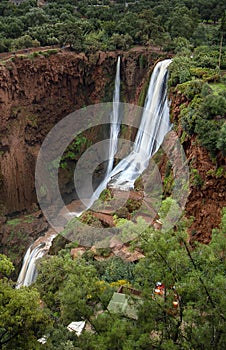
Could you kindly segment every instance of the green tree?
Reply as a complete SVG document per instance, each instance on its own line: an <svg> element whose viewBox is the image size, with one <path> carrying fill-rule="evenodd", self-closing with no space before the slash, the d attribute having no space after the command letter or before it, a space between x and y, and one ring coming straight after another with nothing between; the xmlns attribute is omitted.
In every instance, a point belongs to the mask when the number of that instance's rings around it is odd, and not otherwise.
<svg viewBox="0 0 226 350"><path fill-rule="evenodd" d="M40 46L40 42L37 40L33 40L31 36L29 35L25 35L21 37L20 37L12 42L12 46L11 46L14 50L17 49L21 49L25 48L36 47Z"/></svg>
<svg viewBox="0 0 226 350"><path fill-rule="evenodd" d="M90 320L95 310L95 305L105 298L104 293L101 296L99 282L96 270L92 265L87 263L84 259L73 260L69 254L62 256L54 256L43 260L38 267L39 273L37 281L37 286L44 301L49 309L65 324L72 321L78 321L86 319Z"/></svg>
<svg viewBox="0 0 226 350"><path fill-rule="evenodd" d="M226 99L225 97L221 95L210 94L206 96L203 102L200 107L200 113L207 119L211 119L217 116L222 118L225 116L226 106Z"/></svg>
<svg viewBox="0 0 226 350"><path fill-rule="evenodd" d="M187 237L180 229L176 233L170 232L164 234L155 232L151 235L147 232L143 237L143 246L147 257L138 263L135 273L137 285L139 289L143 289L145 295L151 295L152 289L157 281L164 282L166 292L163 298L156 298L156 300L146 298L140 315L146 318L144 328L149 325L151 333L155 334L155 346L160 349L168 349L170 343L173 349L191 349L189 348L221 349L226 339L225 324L225 298L224 289L226 285L225 272L225 255L226 243L225 236L226 232L222 224L222 229L215 232L212 238L212 242L208 245L197 244L193 250L187 242ZM176 293L178 293L179 303L177 310L173 310L172 303L174 299L174 293L171 286L175 286ZM150 313L146 311L150 309Z"/></svg>
<svg viewBox="0 0 226 350"><path fill-rule="evenodd" d="M0 254L0 272L3 276L8 277L14 269L14 267L11 261L4 254Z"/></svg>
<svg viewBox="0 0 226 350"><path fill-rule="evenodd" d="M176 56L171 64L170 63L169 69L170 75L168 84L170 85L168 86L175 86L180 83L183 83L190 80L192 76L190 70L191 65L192 63L190 58L186 56Z"/></svg>
<svg viewBox="0 0 226 350"><path fill-rule="evenodd" d="M44 24L44 23L48 22L48 16L46 15L44 10L40 8L31 8L25 15L25 22L27 27L39 26Z"/></svg>
<svg viewBox="0 0 226 350"><path fill-rule="evenodd" d="M5 350L10 349L39 349L39 344L36 340L44 334L46 326L51 324L49 317L41 307L40 304L40 294L33 288L27 288L15 289L11 280L6 277L0 278L0 347ZM8 276L13 269L13 266L9 259L3 255L0 255L0 270L3 275Z"/></svg>
<svg viewBox="0 0 226 350"><path fill-rule="evenodd" d="M169 23L169 31L173 39L179 36L188 39L191 37L197 24L197 14L190 10L185 6L181 5L183 6L178 6L174 8L172 15L170 16Z"/></svg>
<svg viewBox="0 0 226 350"><path fill-rule="evenodd" d="M217 148L222 151L222 152L225 157L226 153L226 123L225 121L220 130L219 136L217 142Z"/></svg>
<svg viewBox="0 0 226 350"><path fill-rule="evenodd" d="M75 49L77 51L81 51L83 47L83 35L81 25L82 24L78 21L79 22L68 22L62 23L59 27L58 31L58 35L60 42L61 45L69 45Z"/></svg>
<svg viewBox="0 0 226 350"><path fill-rule="evenodd" d="M149 228L144 229L140 222L137 229L140 233L139 239L133 242L133 246L140 248L146 256L138 262L133 270L133 287L141 293L139 297L131 296L132 300L140 300L136 304L138 319L129 318L117 313L109 312L106 308L113 292L105 282L98 279L104 274L110 276L115 273L111 260L103 264L103 270L91 261L93 255L73 260L69 254L69 247L61 251L59 255L46 258L39 264L39 274L37 283L42 299L51 310L53 316L56 320L55 327L49 330L49 337L46 345L48 349L60 350L67 349L97 350L170 349L201 349L210 350L223 348L226 338L225 316L226 308L225 290L226 286L225 272L226 264L225 256L226 248L226 212L224 209L221 226L213 232L212 240L209 245L197 244L192 248L189 244L186 230L187 224L183 222L179 222L176 229L166 232L162 232ZM85 332L78 338L66 332L65 327L69 322L77 320L89 320L94 333ZM154 291L157 280L164 283L164 292L162 296L156 295ZM170 200L166 202L162 209L162 221L168 215ZM120 262L120 273L128 274L128 270L123 270ZM94 266L98 267L98 275ZM115 264L117 270L119 265Z"/></svg>

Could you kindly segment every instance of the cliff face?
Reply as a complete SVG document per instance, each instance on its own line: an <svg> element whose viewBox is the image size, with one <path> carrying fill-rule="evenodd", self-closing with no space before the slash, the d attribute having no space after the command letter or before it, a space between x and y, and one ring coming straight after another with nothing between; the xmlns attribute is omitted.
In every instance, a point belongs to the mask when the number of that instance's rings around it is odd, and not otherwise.
<svg viewBox="0 0 226 350"><path fill-rule="evenodd" d="M195 136L185 138L183 143L183 147L186 155L190 170L190 193L188 197L185 209L186 215L189 218L193 218L189 231L190 239L191 243L196 240L207 244L211 240L212 230L220 224L222 215L222 208L226 207L226 158L219 152L215 161L211 158L209 153L205 148L200 146ZM171 108L172 121L178 126L178 137L182 136L182 130L179 119L180 105L183 103L188 103L185 97L180 93L176 93L171 96L172 101Z"/></svg>
<svg viewBox="0 0 226 350"><path fill-rule="evenodd" d="M67 52L59 52L48 56L40 55L32 59L27 57L15 57L0 66L0 182L2 213L9 213L19 212L31 208L36 201L34 182L34 171L36 158L41 144L47 134L56 123L72 111L94 103L111 101L113 92L115 71L118 53L122 55L122 77L123 95L128 103L137 103L138 96L144 81L148 77L148 73L158 57L155 52L151 52L146 49L140 49L122 53L116 52L89 54L89 56Z"/></svg>

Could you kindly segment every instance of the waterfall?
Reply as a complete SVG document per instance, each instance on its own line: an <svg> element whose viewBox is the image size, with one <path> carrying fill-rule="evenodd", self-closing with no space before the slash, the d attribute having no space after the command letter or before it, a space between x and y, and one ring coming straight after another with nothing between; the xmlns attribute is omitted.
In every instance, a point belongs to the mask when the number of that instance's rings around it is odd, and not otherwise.
<svg viewBox="0 0 226 350"><path fill-rule="evenodd" d="M148 165L149 160L157 151L161 145L165 136L170 129L169 113L169 109L167 97L167 89L168 67L172 60L168 59L157 63L151 77L142 115L140 124L133 147L132 151L128 156L121 160L117 166L112 171L110 175L110 181L109 186L123 190L127 190L133 188L135 180L141 175Z"/></svg>
<svg viewBox="0 0 226 350"><path fill-rule="evenodd" d="M24 257L22 267L17 280L16 288L19 288L23 286L28 286L34 282L37 276L37 271L36 266L37 260L44 256L49 250L51 245L54 238L57 234L56 232L50 229L45 235L46 236L39 237L28 249Z"/></svg>
<svg viewBox="0 0 226 350"><path fill-rule="evenodd" d="M107 186L122 190L128 190L133 188L135 180L139 177L147 167L150 159L158 150L162 143L165 136L170 130L169 109L167 95L168 66L172 61L170 58L157 63L153 71L149 84L147 95L145 101L140 124L133 147L132 151L129 155L122 159L112 171L108 172L104 179L97 188L92 195L91 198L85 200L86 210L90 208L99 197L101 193ZM80 216L81 212L78 213L74 212L72 216ZM115 145L114 152L117 147L117 141L115 141ZM117 138L119 132L117 128ZM119 116L117 122L119 125Z"/></svg>
<svg viewBox="0 0 226 350"><path fill-rule="evenodd" d="M115 86L113 98L113 110L111 116L110 137L109 154L108 165L106 175L107 179L112 170L114 161L114 157L117 151L118 137L120 130L119 110L120 96L120 55L118 58L117 65L115 81Z"/></svg>
<svg viewBox="0 0 226 350"><path fill-rule="evenodd" d="M43 252L42 248L46 244L42 243L33 249L32 250L32 246L29 247L25 255L23 262L22 268L19 275L17 282L17 288L21 287L22 286L29 286L35 279L37 274L36 269L36 262L38 258L42 257L42 252Z"/></svg>

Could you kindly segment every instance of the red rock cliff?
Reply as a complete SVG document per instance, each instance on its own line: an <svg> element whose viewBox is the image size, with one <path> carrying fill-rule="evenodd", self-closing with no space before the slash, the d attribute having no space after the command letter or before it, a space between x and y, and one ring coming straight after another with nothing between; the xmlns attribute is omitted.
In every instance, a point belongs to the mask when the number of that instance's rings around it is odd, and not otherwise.
<svg viewBox="0 0 226 350"><path fill-rule="evenodd" d="M16 57L1 64L0 69L0 184L1 196L0 201L5 213L11 213L28 209L36 202L36 197L34 183L34 172L36 157L43 139L55 124L69 113L84 106L100 102L111 101L113 91L115 70L118 52L98 53L87 56L83 54L76 54L69 52L59 52L48 56L40 55L32 59L27 57ZM145 48L121 53L122 59L122 77L123 93L126 102L136 103L141 89L150 69L159 56Z"/></svg>
<svg viewBox="0 0 226 350"><path fill-rule="evenodd" d="M207 150L199 145L198 141L195 135L191 137L187 137L183 143L183 147L187 158L190 170L190 193L188 197L185 209L187 218L194 218L189 229L189 233L191 242L197 240L204 243L208 243L211 239L212 231L214 228L218 227L221 221L222 213L222 208L226 207L226 158L219 152L214 162ZM179 137L182 136L182 130L179 119L180 107L181 103L188 103L185 97L179 93L175 93L170 97L172 98L171 111L172 120L177 126L177 132ZM220 168L220 172L216 170Z"/></svg>

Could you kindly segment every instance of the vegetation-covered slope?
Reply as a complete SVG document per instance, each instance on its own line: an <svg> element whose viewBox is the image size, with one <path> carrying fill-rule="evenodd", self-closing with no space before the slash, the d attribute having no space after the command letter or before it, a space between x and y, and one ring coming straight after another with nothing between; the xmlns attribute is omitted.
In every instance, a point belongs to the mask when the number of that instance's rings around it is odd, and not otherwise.
<svg viewBox="0 0 226 350"><path fill-rule="evenodd" d="M142 232L142 224L140 223L141 234L138 241L134 242L131 249L137 246L146 255L137 264L125 262L119 258L110 258L101 262L96 261L92 251L86 253L73 261L69 253L74 244L70 244L56 256L51 256L42 261L39 266L39 274L36 286L14 290L11 281L5 277L0 282L0 291L3 296L0 302L1 313L0 320L0 342L2 349L15 349L88 350L182 349L223 349L226 341L225 310L225 234L225 210L220 229L214 231L212 242L208 245L198 244L192 250L187 242L186 225L182 224L175 230L164 234L149 228ZM135 303L135 318L126 317L126 309L122 312L109 312L107 308L111 297L120 285L134 287L139 293L139 297L131 296L131 303ZM88 326L80 337L66 328L70 322L85 320ZM3 273L10 272L11 266L4 256L0 256L0 266ZM157 280L163 282L165 294L158 296L154 291ZM45 334L47 341L43 346L36 340ZM41 306L37 306L38 291L42 300Z"/></svg>

